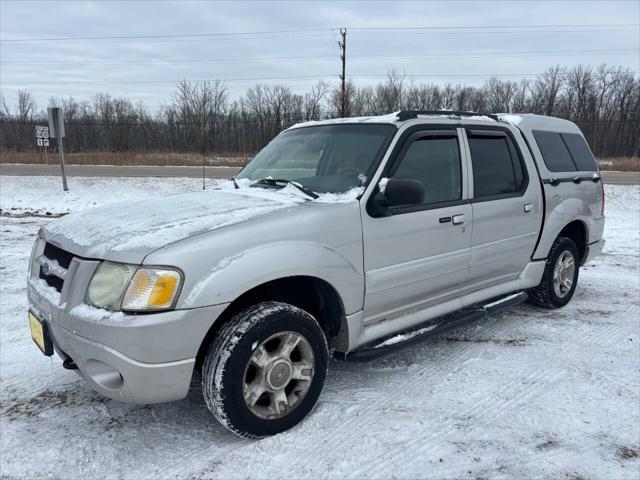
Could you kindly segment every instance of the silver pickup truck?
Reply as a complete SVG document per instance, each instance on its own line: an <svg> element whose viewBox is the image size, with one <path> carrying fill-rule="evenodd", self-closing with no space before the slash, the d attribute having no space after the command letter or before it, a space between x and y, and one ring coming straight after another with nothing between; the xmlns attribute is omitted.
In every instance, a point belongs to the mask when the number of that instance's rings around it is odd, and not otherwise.
<svg viewBox="0 0 640 480"><path fill-rule="evenodd" d="M579 267L599 253L603 247L604 193L596 162L580 130L570 121L535 115L480 115L461 112L404 111L379 117L354 118L299 124L279 134L232 180L215 189L135 202L115 204L67 216L42 227L32 250L28 277L29 323L33 339L45 355L59 354L65 368L76 370L92 388L110 398L139 404L184 399L193 379L201 378L204 400L217 419L238 435L257 437L279 433L300 422L314 407L323 388L330 354L350 360L367 359L523 301L551 309L568 304L576 289Z"/></svg>

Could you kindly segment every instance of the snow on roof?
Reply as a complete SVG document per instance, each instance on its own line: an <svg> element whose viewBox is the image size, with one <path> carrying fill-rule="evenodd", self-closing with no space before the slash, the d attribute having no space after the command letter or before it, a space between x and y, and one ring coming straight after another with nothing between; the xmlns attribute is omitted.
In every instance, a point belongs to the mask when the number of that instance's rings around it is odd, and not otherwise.
<svg viewBox="0 0 640 480"><path fill-rule="evenodd" d="M502 121L516 126L522 122L522 117L518 115L506 114L498 114L498 118Z"/></svg>
<svg viewBox="0 0 640 480"><path fill-rule="evenodd" d="M560 132L577 133L581 133L576 124L568 120L556 117L536 114L498 114L499 118L503 121L517 125L520 129L525 131L534 130L548 130Z"/></svg>
<svg viewBox="0 0 640 480"><path fill-rule="evenodd" d="M396 112L384 115L376 116L350 117L298 123L292 126L287 130L304 127L324 125L341 124L368 123L383 123L396 124L417 119L445 119L477 122L478 121L495 123L496 120L487 115L458 115L454 112L442 111L442 113L429 113L421 114L417 112L415 117L400 120L397 115L401 112ZM500 122L507 123L516 126L523 124L538 128L543 127L568 129L572 131L577 128L572 122L559 118L541 115L531 114L520 114L498 113L494 115L497 116Z"/></svg>
<svg viewBox="0 0 640 480"><path fill-rule="evenodd" d="M312 126L342 124L365 123L396 123L400 121L397 116L399 112L395 112L389 114L374 116L348 117L323 120L302 122L295 124L288 129L293 129Z"/></svg>
<svg viewBox="0 0 640 480"><path fill-rule="evenodd" d="M399 111L383 115L339 118L315 121L309 121L295 124L286 130L312 126L343 124L368 123L384 123L395 124L417 119L439 119L462 120L496 122L495 120L486 115L473 115L460 117L454 112L443 111L442 113L421 114L416 112L416 117L400 120L398 117Z"/></svg>

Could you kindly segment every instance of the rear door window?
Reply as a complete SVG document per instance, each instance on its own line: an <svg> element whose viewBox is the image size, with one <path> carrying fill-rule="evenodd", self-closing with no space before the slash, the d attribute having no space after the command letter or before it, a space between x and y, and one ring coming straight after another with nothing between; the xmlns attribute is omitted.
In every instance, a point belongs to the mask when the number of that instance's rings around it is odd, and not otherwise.
<svg viewBox="0 0 640 480"><path fill-rule="evenodd" d="M566 145L576 166L578 171L596 171L597 169L596 162L586 141L582 135L566 133L562 133L560 134Z"/></svg>
<svg viewBox="0 0 640 480"><path fill-rule="evenodd" d="M559 133L547 131L532 131L542 155L543 160L548 170L554 172L569 172L576 171L576 166L574 162L567 146Z"/></svg>
<svg viewBox="0 0 640 480"><path fill-rule="evenodd" d="M501 196L512 196L522 189L524 181L522 164L509 137L501 132L485 132L471 131L468 135L473 171L474 187L474 198Z"/></svg>

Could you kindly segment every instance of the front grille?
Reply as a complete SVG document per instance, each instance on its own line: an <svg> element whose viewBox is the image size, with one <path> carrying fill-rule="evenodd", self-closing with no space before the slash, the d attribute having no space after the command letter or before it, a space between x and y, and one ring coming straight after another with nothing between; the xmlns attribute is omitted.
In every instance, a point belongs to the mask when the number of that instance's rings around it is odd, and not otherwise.
<svg viewBox="0 0 640 480"><path fill-rule="evenodd" d="M50 286L54 288L60 293L64 284L64 280L54 275L44 275L42 272L42 267L39 274L39 278L45 280L46 283Z"/></svg>
<svg viewBox="0 0 640 480"><path fill-rule="evenodd" d="M50 260L55 260L63 268L68 269L70 264L74 257L72 254L49 243L46 243L43 253L43 256ZM42 270L42 266L40 266L39 273L39 278L44 280L50 286L54 288L60 293L64 284L64 280L55 275L45 275Z"/></svg>
<svg viewBox="0 0 640 480"><path fill-rule="evenodd" d="M68 269L70 264L74 257L74 255L50 243L46 243L44 248L43 255L47 258L51 260L56 260L63 268Z"/></svg>

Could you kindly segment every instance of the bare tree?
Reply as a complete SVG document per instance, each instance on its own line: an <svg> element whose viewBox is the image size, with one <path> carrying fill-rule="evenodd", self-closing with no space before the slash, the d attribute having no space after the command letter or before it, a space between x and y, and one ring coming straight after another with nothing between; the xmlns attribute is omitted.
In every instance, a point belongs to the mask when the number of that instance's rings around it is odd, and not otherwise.
<svg viewBox="0 0 640 480"><path fill-rule="evenodd" d="M2 119L7 118L11 116L11 113L6 101L6 99L3 92L0 92L0 119Z"/></svg>
<svg viewBox="0 0 640 480"><path fill-rule="evenodd" d="M329 84L323 80L319 80L316 84L311 87L311 90L304 95L304 104L305 120L317 120L321 118L323 111L322 104L325 100L327 94L329 90Z"/></svg>
<svg viewBox="0 0 640 480"><path fill-rule="evenodd" d="M196 152L216 151L255 152L285 128L299 121L340 116L340 85L319 81L303 94L294 93L287 85L255 85L236 101L229 101L226 86L221 82L184 82L177 85L173 95L160 111L151 113L142 103L133 104L129 99L99 92L88 101L78 101L73 98L51 98L48 105L64 108L67 134L65 149L70 152L109 150L117 151L154 149L172 151L178 150ZM527 112L542 113L572 120L581 128L596 155L638 155L640 148L640 80L628 69L603 65L596 67L579 65L572 68L552 67L536 79L516 82L492 78L480 87L448 84L442 85L421 83L393 70L385 80L376 85L358 85L350 78L346 84L346 111L349 116L382 114L401 109L437 110L444 109L484 112ZM36 112L34 99L30 92L22 90L18 94L17 111L11 112L3 93L0 91L0 149L24 150L33 148L33 132L36 122L46 122L46 111Z"/></svg>
<svg viewBox="0 0 640 480"><path fill-rule="evenodd" d="M35 108L35 102L30 92L26 90L18 90L17 95L17 114L19 118L23 120L27 120L31 118L34 112Z"/></svg>

